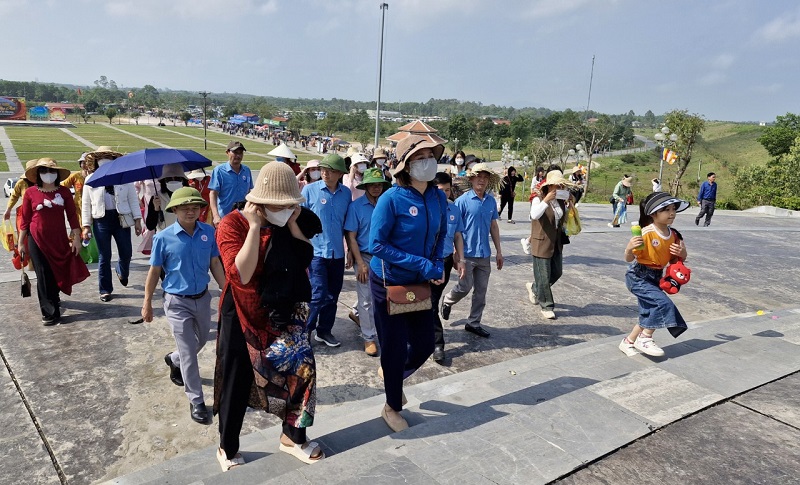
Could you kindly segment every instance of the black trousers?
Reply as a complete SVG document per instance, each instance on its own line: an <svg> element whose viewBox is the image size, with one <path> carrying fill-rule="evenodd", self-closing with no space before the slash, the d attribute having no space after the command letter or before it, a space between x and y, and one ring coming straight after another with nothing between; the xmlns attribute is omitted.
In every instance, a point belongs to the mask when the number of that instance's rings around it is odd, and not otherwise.
<svg viewBox="0 0 800 485"><path fill-rule="evenodd" d="M232 459L238 451L240 444L239 439L244 418L248 405L251 387L254 379L253 369L250 359L245 338L233 302L232 292L228 291L224 298L221 314L218 340L217 357L220 361L223 387L220 400L218 417L220 437L220 446L225 452L228 459ZM302 444L306 442L306 428L298 428L290 426L284 422L283 431L295 444Z"/></svg>
<svg viewBox="0 0 800 485"><path fill-rule="evenodd" d="M37 293L40 309L43 317L54 318L60 318L60 290L53 272L48 261L43 253L36 243L32 235L29 234L27 241L28 251L33 262L35 272L37 279Z"/></svg>
<svg viewBox="0 0 800 485"><path fill-rule="evenodd" d="M453 253L445 258L444 263L444 282L440 285L431 285L431 298L434 316L434 324L435 346L444 346L445 343L443 326L439 314L439 305L442 294L450 279L451 272L454 264Z"/></svg>
<svg viewBox="0 0 800 485"><path fill-rule="evenodd" d="M507 197L501 196L501 203L499 213L501 215L507 203L508 206L508 220L511 220L513 218L514 198L513 196Z"/></svg>

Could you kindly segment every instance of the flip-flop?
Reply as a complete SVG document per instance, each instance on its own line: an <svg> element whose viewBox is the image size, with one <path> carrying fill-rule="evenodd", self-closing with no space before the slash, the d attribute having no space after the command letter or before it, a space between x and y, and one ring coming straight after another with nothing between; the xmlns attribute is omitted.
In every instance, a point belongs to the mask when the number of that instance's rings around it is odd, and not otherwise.
<svg viewBox="0 0 800 485"><path fill-rule="evenodd" d="M307 445L304 449L301 444L286 445L281 442L279 447L280 451L287 453L297 458L304 463L311 464L315 463L325 458L325 454L319 446L317 442L312 441L307 443ZM312 453L319 448L320 454L316 457L312 457Z"/></svg>
<svg viewBox="0 0 800 485"><path fill-rule="evenodd" d="M228 459L224 451L219 447L217 453L217 458L223 472L226 472L235 467L245 464L245 462L241 454L237 452L233 459Z"/></svg>

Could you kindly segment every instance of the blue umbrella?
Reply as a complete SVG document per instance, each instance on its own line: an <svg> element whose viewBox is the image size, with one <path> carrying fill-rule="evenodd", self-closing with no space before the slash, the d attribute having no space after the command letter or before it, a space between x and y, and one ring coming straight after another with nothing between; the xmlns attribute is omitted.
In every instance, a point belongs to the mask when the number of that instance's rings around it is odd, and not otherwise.
<svg viewBox="0 0 800 485"><path fill-rule="evenodd" d="M123 156L104 164L95 171L86 183L92 187L97 187L111 185L117 185L150 179L160 178L164 165L180 163L187 172L196 169L211 166L213 161L192 150L184 149L160 148L147 148Z"/></svg>

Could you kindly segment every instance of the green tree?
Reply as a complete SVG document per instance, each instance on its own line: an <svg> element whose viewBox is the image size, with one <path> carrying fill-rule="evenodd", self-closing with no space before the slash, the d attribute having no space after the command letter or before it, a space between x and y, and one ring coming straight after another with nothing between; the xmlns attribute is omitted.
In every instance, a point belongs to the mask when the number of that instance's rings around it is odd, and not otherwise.
<svg viewBox="0 0 800 485"><path fill-rule="evenodd" d="M790 150L765 166L751 166L739 169L734 176L734 190L743 206L772 205L792 210L800 210L800 136L797 136Z"/></svg>
<svg viewBox="0 0 800 485"><path fill-rule="evenodd" d="M675 144L675 150L678 154L678 158L677 162L678 166L676 174L670 188L670 193L676 196L680 193L680 181L691 162L693 149L701 133L705 127L705 121L701 116L696 114L690 115L687 110L674 110L666 114L665 119L665 123L670 129L674 133L679 137Z"/></svg>
<svg viewBox="0 0 800 485"><path fill-rule="evenodd" d="M84 103L84 107L86 111L87 112L91 113L93 112L97 112L99 108L99 105L97 101L93 100L89 100Z"/></svg>
<svg viewBox="0 0 800 485"><path fill-rule="evenodd" d="M467 142L470 137L471 129L472 125L468 122L467 117L462 114L457 114L449 119L447 127L447 137L451 143L455 143L454 140L459 139L459 145L463 147Z"/></svg>
<svg viewBox="0 0 800 485"><path fill-rule="evenodd" d="M118 111L114 108L109 108L105 110L104 114L109 120L109 124L111 124L113 120L113 118L117 116L118 115Z"/></svg>
<svg viewBox="0 0 800 485"><path fill-rule="evenodd" d="M783 116L777 116L775 124L765 129L764 133L757 139L772 157L776 157L788 153L794 144L797 136L800 135L800 116L790 113Z"/></svg>
<svg viewBox="0 0 800 485"><path fill-rule="evenodd" d="M189 112L185 111L182 111L179 115L179 119L184 122L185 126L188 126L188 122L191 118L192 120L192 116Z"/></svg>
<svg viewBox="0 0 800 485"><path fill-rule="evenodd" d="M649 127L655 127L655 117L654 113L650 110L649 110L645 113L644 118L644 123Z"/></svg>

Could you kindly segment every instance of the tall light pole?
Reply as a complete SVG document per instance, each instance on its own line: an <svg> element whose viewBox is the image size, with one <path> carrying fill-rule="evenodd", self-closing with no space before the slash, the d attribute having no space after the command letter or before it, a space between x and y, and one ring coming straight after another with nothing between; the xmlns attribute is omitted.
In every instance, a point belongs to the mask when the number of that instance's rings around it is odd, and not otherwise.
<svg viewBox="0 0 800 485"><path fill-rule="evenodd" d="M519 153L519 147L521 140L522 139L518 137L517 139L516 137L517 147L517 153Z"/></svg>
<svg viewBox="0 0 800 485"><path fill-rule="evenodd" d="M204 138L204 150L207 150L207 118L206 120L207 114L207 96L211 93L203 91L198 93L203 97L203 116Z"/></svg>
<svg viewBox="0 0 800 485"><path fill-rule="evenodd" d="M388 8L388 3L381 3L380 8L382 12L381 17L381 32L380 41L379 60L378 85L376 107L376 119L374 139L374 146L373 150L377 150L379 141L380 127L379 129L380 121L380 102L381 96L382 74L382 62L384 38L385 13Z"/></svg>
<svg viewBox="0 0 800 485"><path fill-rule="evenodd" d="M458 144L459 140L458 138L454 138L453 140L455 148L454 149L454 153L458 152Z"/></svg>
<svg viewBox="0 0 800 485"><path fill-rule="evenodd" d="M488 138L488 162L491 162L491 148L492 138Z"/></svg>

